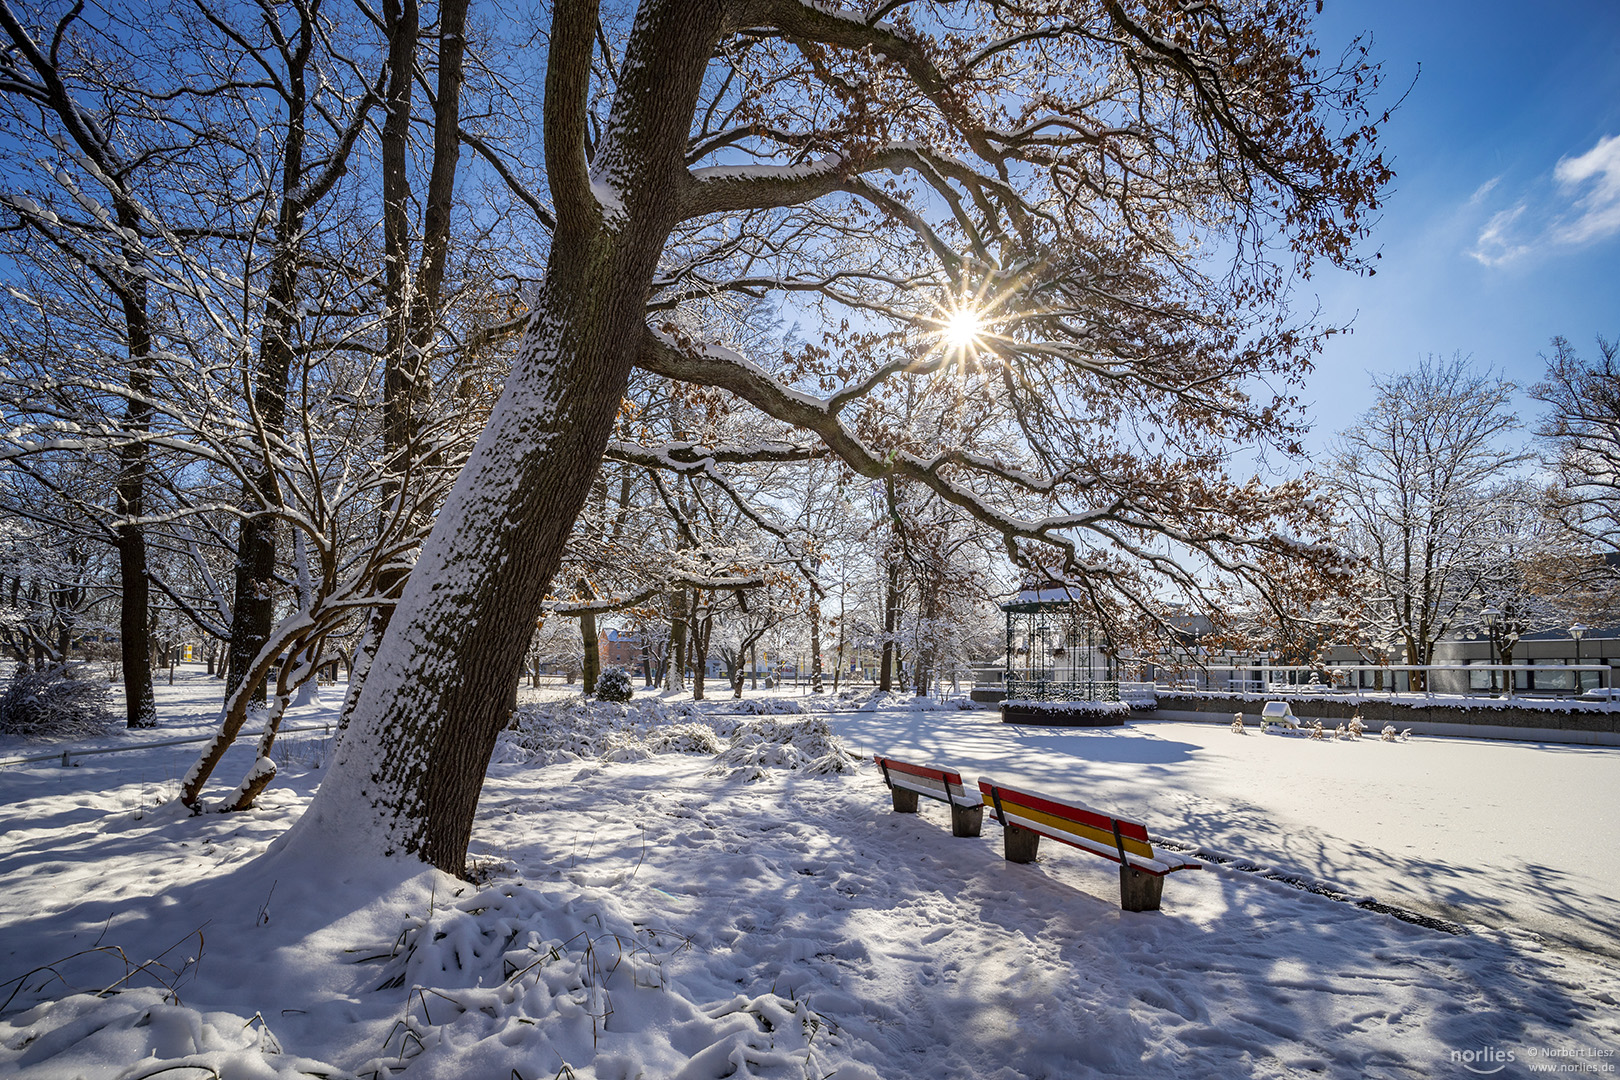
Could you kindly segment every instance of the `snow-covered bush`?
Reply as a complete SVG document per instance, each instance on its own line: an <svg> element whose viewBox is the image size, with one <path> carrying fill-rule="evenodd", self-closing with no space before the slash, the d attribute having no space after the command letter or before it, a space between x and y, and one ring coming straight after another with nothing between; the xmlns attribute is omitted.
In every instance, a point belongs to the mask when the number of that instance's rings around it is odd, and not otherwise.
<svg viewBox="0 0 1620 1080"><path fill-rule="evenodd" d="M657 700L646 700L629 705L579 699L524 706L517 710L508 729L501 733L494 759L495 763L544 765L587 759L627 762L665 753L719 753L733 728L733 721L721 718L711 723L688 703L673 707Z"/></svg>
<svg viewBox="0 0 1620 1080"><path fill-rule="evenodd" d="M597 680L595 693L599 700L612 702L629 702L633 695L633 684L629 672L620 667L610 667L601 672Z"/></svg>
<svg viewBox="0 0 1620 1080"><path fill-rule="evenodd" d="M749 720L733 716L709 716L687 705L671 706L653 699L629 705L574 699L522 707L514 714L512 725L499 735L494 763L548 765L585 759L618 762L641 761L658 754L677 753L719 755L721 765L751 769L750 779L761 778L769 768L793 769L814 775L852 771L857 761L821 718Z"/></svg>
<svg viewBox="0 0 1620 1080"><path fill-rule="evenodd" d="M832 731L824 719L817 717L795 720L764 719L743 723L732 738L731 745L721 756L721 763L737 768L734 774L752 780L764 778L767 769L777 768L795 770L811 775L826 775L853 771L859 760Z"/></svg>
<svg viewBox="0 0 1620 1080"><path fill-rule="evenodd" d="M112 720L107 710L108 690L104 681L90 677L88 665L63 663L36 671L23 666L17 667L0 699L0 734L18 736L29 739L57 739L82 738L106 733Z"/></svg>
<svg viewBox="0 0 1620 1080"><path fill-rule="evenodd" d="M646 745L655 753L719 754L724 748L725 744L713 728L699 723L682 723L665 728L657 728L649 731L645 738Z"/></svg>

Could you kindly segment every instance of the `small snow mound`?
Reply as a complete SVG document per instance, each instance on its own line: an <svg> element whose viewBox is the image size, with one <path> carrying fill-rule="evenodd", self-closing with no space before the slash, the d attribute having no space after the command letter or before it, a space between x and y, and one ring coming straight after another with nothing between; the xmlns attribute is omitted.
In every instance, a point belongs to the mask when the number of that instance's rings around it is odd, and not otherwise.
<svg viewBox="0 0 1620 1080"><path fill-rule="evenodd" d="M138 1062L141 1077L165 1074L291 1080L345 1075L341 1070L311 1059L287 1054L260 1017L247 1018L228 1012L204 1012L175 1003L169 990L142 988L109 995L79 994L38 1006L0 1022L0 1072L21 1077L96 1076L133 1075L121 1065Z"/></svg>
<svg viewBox="0 0 1620 1080"><path fill-rule="evenodd" d="M405 1013L379 1056L356 1072L385 1076L408 1065L407 1075L428 1080L460 1080L474 1061L478 1077L533 1076L534 1061L564 1061L562 1075L630 1076L715 1077L730 1075L793 1080L830 1075L823 1055L839 1053L842 1040L827 1021L804 1004L767 993L704 1004L666 970L672 959L693 946L682 934L634 924L614 908L578 894L507 879L436 909L429 917L409 917L381 977L379 988L407 991ZM614 889L625 874L579 874L587 888Z"/></svg>

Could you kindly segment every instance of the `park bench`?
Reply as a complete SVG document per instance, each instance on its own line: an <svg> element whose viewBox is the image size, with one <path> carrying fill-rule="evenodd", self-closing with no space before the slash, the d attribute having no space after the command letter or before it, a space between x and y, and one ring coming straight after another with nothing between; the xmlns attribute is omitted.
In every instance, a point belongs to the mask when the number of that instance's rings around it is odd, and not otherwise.
<svg viewBox="0 0 1620 1080"><path fill-rule="evenodd" d="M1269 701L1264 704L1261 715L1262 721L1280 724L1288 728L1295 729L1299 728L1298 720L1291 710L1291 703L1284 701Z"/></svg>
<svg viewBox="0 0 1620 1080"><path fill-rule="evenodd" d="M1182 869L1202 869L1201 863L1176 855L1154 852L1144 824L982 779L978 780L983 804L991 806L1004 831L1004 855L1008 861L1026 863L1034 861L1042 835L1120 864L1121 908L1130 911L1159 910L1164 875Z"/></svg>
<svg viewBox="0 0 1620 1080"><path fill-rule="evenodd" d="M918 797L923 796L947 803L951 809L953 835L959 837L978 837L981 833L984 803L966 790L959 772L873 755L891 792L894 811L902 813L917 813Z"/></svg>

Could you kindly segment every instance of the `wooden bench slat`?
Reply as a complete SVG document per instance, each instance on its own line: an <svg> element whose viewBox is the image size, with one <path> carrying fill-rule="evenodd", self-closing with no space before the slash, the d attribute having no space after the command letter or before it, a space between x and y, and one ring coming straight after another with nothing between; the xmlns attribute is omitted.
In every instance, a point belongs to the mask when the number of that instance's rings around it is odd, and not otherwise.
<svg viewBox="0 0 1620 1080"><path fill-rule="evenodd" d="M1202 869L1202 864L1183 857L1154 851L1143 824L1077 805L1061 802L981 778L979 785L983 802L995 810L999 798L999 809L1007 824L1014 824L1063 843L1078 847L1119 863L1120 855L1114 832L1115 824L1119 826L1119 843L1123 844L1129 865L1159 877L1180 869Z"/></svg>
<svg viewBox="0 0 1620 1080"><path fill-rule="evenodd" d="M1107 841L1112 846L1114 823L1118 823L1122 837L1128 841L1137 841L1146 851L1141 853L1151 856L1150 842L1145 824L1109 814L1076 804L1061 802L1026 791L981 779L979 785L984 801L993 806L990 788L994 787L999 793L1003 804L1014 803L1033 811L1097 830L1106 835ZM1129 850L1138 850L1127 844Z"/></svg>
<svg viewBox="0 0 1620 1080"><path fill-rule="evenodd" d="M1106 843L1075 833L1055 831L1033 819L1026 818L1021 814L1008 810L1006 816L1008 822L1030 829L1046 837L1103 857L1116 864L1120 861L1117 849L1113 844L1111 834ZM1127 849L1128 864L1146 873L1161 876L1185 867L1168 863L1156 857L1143 856Z"/></svg>
<svg viewBox="0 0 1620 1080"><path fill-rule="evenodd" d="M881 758L877 759L892 772L899 772L938 780L942 776L959 785L963 782L958 772L936 767L918 765L890 758Z"/></svg>
<svg viewBox="0 0 1620 1080"><path fill-rule="evenodd" d="M1010 817L1016 816L1023 824L1065 842L1080 838L1105 847L1110 858L1119 862L1112 828L1100 828L1090 823L1073 821L1008 799L1004 793L1002 800L1004 812ZM1121 836L1128 854L1150 860L1154 859L1154 853L1149 843L1126 834L1121 821Z"/></svg>
<svg viewBox="0 0 1620 1080"><path fill-rule="evenodd" d="M967 795L965 788L959 784L948 785L938 780L901 774L891 774L890 783L942 801L956 801L971 805L978 805L980 801Z"/></svg>
<svg viewBox="0 0 1620 1080"><path fill-rule="evenodd" d="M886 782L892 786L898 786L925 796L958 805L976 807L982 804L980 800L966 789L959 772L935 767L918 765L874 754L874 760L884 772Z"/></svg>

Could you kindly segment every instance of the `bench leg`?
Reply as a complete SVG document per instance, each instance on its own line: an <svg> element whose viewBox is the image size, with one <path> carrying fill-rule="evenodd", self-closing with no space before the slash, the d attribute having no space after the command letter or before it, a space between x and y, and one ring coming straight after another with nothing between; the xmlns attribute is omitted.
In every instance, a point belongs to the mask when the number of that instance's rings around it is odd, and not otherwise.
<svg viewBox="0 0 1620 1080"><path fill-rule="evenodd" d="M1040 834L1015 824L1009 824L1004 831L1004 850L1005 860L1017 863L1035 862Z"/></svg>
<svg viewBox="0 0 1620 1080"><path fill-rule="evenodd" d="M895 786L891 788L894 812L903 813L918 813L918 792Z"/></svg>
<svg viewBox="0 0 1620 1080"><path fill-rule="evenodd" d="M963 806L952 803L951 808L953 837L979 837L981 833L984 807L982 804L975 806Z"/></svg>
<svg viewBox="0 0 1620 1080"><path fill-rule="evenodd" d="M1137 912L1160 910L1164 876L1146 873L1133 867L1121 865L1120 870L1121 904L1122 910Z"/></svg>

